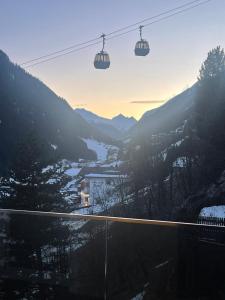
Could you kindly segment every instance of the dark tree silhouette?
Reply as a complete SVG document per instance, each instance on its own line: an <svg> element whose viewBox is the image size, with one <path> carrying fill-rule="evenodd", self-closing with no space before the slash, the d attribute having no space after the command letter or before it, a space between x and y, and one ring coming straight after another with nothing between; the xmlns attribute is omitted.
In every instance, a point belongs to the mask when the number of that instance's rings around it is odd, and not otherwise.
<svg viewBox="0 0 225 300"><path fill-rule="evenodd" d="M40 299L48 297L53 291L51 287L44 289L39 284L47 272L52 271L62 273L66 276L69 271L69 267L64 261L52 259L52 253L58 252L56 257L64 259L66 255L65 250L70 238L69 228L65 225L63 225L62 220L56 218L22 215L10 215L10 219L8 237L8 267L17 270L21 269L21 279L31 276L36 276L36 291ZM67 203L61 195L60 190L65 183L62 174L55 168L50 168L43 173L43 168L46 167L46 162L43 158L43 144L41 139L33 133L17 148L19 149L9 176L4 182L4 185L9 187L9 191L10 195L2 199L1 206L5 208L45 211L68 212L69 208ZM27 283L24 285L10 286L10 294L14 288L21 293L19 295L30 298L33 290L30 286L26 288ZM9 292L6 288L6 293Z"/></svg>
<svg viewBox="0 0 225 300"><path fill-rule="evenodd" d="M188 114L183 114L185 119L181 120L170 115L171 125L176 119L177 124L175 129L162 128L158 125L158 132L154 126L154 114L148 114L143 118L142 125L149 119L149 124L153 124L153 129L146 127L149 133L136 138L136 145L131 144L129 153L130 163L130 176L135 196L133 200L143 207L143 199L147 200L145 202L149 217L154 218L193 221L197 218L200 210L205 205L213 203L212 199L208 195L210 187L220 179L225 168L225 158L224 154L225 146L225 132L224 128L225 110L225 56L224 51L221 47L217 47L208 53L208 57L202 65L199 74L198 81L192 89L193 105L187 110ZM224 196L222 190L220 199L215 199L215 204L221 203L225 202ZM157 111L162 114L167 112L166 105ZM188 96L188 91L186 91L184 95ZM170 103L170 110L174 107Z"/></svg>

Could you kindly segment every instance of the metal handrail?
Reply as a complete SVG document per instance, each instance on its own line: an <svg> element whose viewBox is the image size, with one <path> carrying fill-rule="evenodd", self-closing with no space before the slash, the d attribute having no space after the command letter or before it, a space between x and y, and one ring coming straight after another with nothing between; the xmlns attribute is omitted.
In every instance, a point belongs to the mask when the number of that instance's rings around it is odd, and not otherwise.
<svg viewBox="0 0 225 300"><path fill-rule="evenodd" d="M49 212L39 211L22 210L10 209L0 209L0 213L6 213L20 215L32 215L36 216L55 217L73 220L82 219L89 220L104 221L108 221L124 223L137 224L155 225L162 226L178 227L183 226L181 227L187 226L192 227L190 226L205 227L219 227L216 225L203 224L191 223L184 222L164 221L157 220L141 219L134 218L114 217L110 216L90 215L86 215L70 213ZM225 226L219 226L220 228Z"/></svg>

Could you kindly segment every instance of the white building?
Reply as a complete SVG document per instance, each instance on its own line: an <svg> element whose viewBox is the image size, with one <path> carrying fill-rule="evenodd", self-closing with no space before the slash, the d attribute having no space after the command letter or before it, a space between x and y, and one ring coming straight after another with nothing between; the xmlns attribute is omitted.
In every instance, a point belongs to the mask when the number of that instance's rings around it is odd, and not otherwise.
<svg viewBox="0 0 225 300"><path fill-rule="evenodd" d="M100 174L96 174L93 173L85 175L85 177L81 183L81 204L84 206L94 205L99 203L110 198L115 197L116 189L117 186L122 183L122 181L125 177L124 175L114 174L106 174L108 173Z"/></svg>

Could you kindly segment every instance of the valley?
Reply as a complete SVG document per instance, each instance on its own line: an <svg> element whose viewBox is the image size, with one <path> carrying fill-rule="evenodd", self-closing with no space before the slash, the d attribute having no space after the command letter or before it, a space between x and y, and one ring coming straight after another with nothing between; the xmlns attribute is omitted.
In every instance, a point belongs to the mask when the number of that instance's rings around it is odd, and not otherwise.
<svg viewBox="0 0 225 300"><path fill-rule="evenodd" d="M158 108L146 111L139 121L124 116L120 114L111 119L106 118L84 109L77 109L73 110L65 100L59 97L43 83L10 61L7 55L0 51L0 79L2 86L0 108L0 133L2 144L0 151L0 172L2 176L2 187L10 186L11 182L19 182L26 179L15 179L21 168L20 163L30 155L29 159L36 159L40 165L39 171L43 174L45 184L51 185L50 189L58 189L66 204L69 211L77 211L86 206L91 207L79 212L92 213L98 213L109 208L116 203L122 203L124 199L128 199L130 208L129 215L136 217L163 219L168 220L196 220L206 206L224 205L224 201L215 200L209 192L213 187L223 181L223 167L224 163L222 154L223 144L223 137L219 139L214 132L214 125L201 117L203 111L208 114L207 107L201 105L201 85L205 82L200 80L191 87L174 97ZM224 104L218 102L211 110L216 112L220 109L222 119L222 111L219 107ZM223 55L223 50L217 48L211 51L216 56ZM200 200L197 205L190 205L192 197ZM207 135L203 129L210 125L211 135ZM209 155L217 156L217 160L211 159ZM124 207L124 215L129 213ZM118 183L124 177L125 181ZM209 168L211 171L203 172Z"/></svg>

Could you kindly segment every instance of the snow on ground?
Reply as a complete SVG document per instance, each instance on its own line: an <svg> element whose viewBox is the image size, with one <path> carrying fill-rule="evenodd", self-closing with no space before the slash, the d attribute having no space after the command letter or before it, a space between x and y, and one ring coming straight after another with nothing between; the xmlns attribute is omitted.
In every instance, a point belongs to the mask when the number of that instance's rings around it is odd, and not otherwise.
<svg viewBox="0 0 225 300"><path fill-rule="evenodd" d="M97 160L100 161L106 161L108 157L110 151L112 152L116 152L116 157L118 152L118 147L112 145L108 145L90 138L88 139L84 139L83 137L83 141L87 144L88 149L93 150L97 155Z"/></svg>
<svg viewBox="0 0 225 300"><path fill-rule="evenodd" d="M75 179L70 181L69 181L63 189L62 191L66 191L75 192L77 191L77 180Z"/></svg>
<svg viewBox="0 0 225 300"><path fill-rule="evenodd" d="M163 157L164 162L165 161L167 157L167 149L161 152L161 153Z"/></svg>
<svg viewBox="0 0 225 300"><path fill-rule="evenodd" d="M101 142L99 142L93 139L83 139L83 140L87 145L88 149L93 150L97 155L97 160L105 161L107 158L108 149L107 146L109 146Z"/></svg>
<svg viewBox="0 0 225 300"><path fill-rule="evenodd" d="M50 184L55 184L59 181L55 178L51 178L45 183Z"/></svg>
<svg viewBox="0 0 225 300"><path fill-rule="evenodd" d="M42 169L42 173L45 173L51 170L53 170L54 166L50 165L48 165L48 166Z"/></svg>
<svg viewBox="0 0 225 300"><path fill-rule="evenodd" d="M184 140L185 139L182 139L180 140L170 146L175 146L179 147L182 143Z"/></svg>
<svg viewBox="0 0 225 300"><path fill-rule="evenodd" d="M58 146L53 144L51 144L51 147L55 150L57 150Z"/></svg>
<svg viewBox="0 0 225 300"><path fill-rule="evenodd" d="M200 217L212 217L225 218L225 205L220 205L222 206L215 206L207 207L203 208L200 212Z"/></svg>
<svg viewBox="0 0 225 300"><path fill-rule="evenodd" d="M144 299L145 291L144 291L140 293L135 296L136 297L131 298L131 300L143 300Z"/></svg>
<svg viewBox="0 0 225 300"><path fill-rule="evenodd" d="M72 168L68 169L64 172L66 175L71 176L71 177L76 176L80 173L81 169L82 168Z"/></svg>
<svg viewBox="0 0 225 300"><path fill-rule="evenodd" d="M182 168L186 166L186 157L179 157L176 159L177 160L173 162L173 167L178 167Z"/></svg>
<svg viewBox="0 0 225 300"><path fill-rule="evenodd" d="M171 144L168 148L164 149L161 153L163 157L164 162L165 161L167 157L168 150L172 148L173 147L178 147L183 143L184 139L182 139L180 140L175 143ZM176 162L174 162L174 167L181 167L185 166L182 164L184 163L180 161L184 158L180 157L182 158L178 158Z"/></svg>

